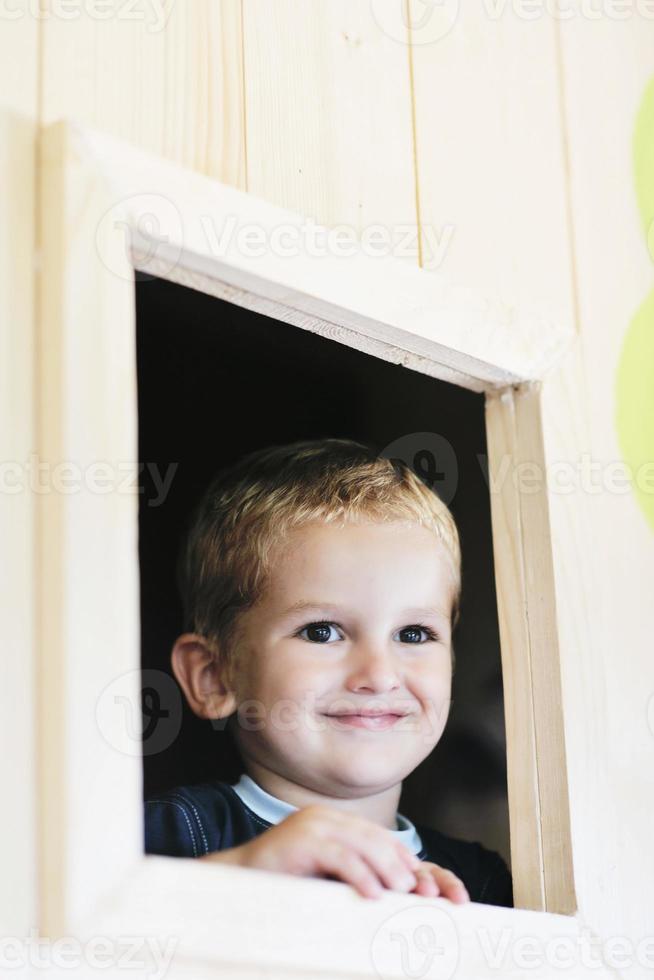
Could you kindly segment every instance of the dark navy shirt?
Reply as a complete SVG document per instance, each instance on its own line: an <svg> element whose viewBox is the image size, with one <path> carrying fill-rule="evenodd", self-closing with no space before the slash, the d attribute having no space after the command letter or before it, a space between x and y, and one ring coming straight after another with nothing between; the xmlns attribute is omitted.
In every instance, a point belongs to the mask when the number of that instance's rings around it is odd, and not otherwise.
<svg viewBox="0 0 654 980"><path fill-rule="evenodd" d="M247 805L229 784L217 780L200 784L178 787L146 799L144 807L145 853L178 857L197 857L243 844L274 826ZM513 908L512 879L506 864L500 855L477 842L468 842L447 836L429 827L411 823L404 818L404 824L415 828L419 836L420 848L416 853L420 860L432 862L452 871L464 882L472 901Z"/></svg>

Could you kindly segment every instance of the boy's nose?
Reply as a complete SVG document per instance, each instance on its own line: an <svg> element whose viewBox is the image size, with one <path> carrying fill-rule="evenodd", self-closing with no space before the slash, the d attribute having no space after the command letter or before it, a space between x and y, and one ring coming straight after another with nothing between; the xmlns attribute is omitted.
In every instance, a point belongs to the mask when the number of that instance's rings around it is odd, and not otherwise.
<svg viewBox="0 0 654 980"><path fill-rule="evenodd" d="M392 653L382 647L371 644L360 644L352 652L352 657L347 686L351 690L360 690L381 691L394 690L400 686L400 679L396 660Z"/></svg>

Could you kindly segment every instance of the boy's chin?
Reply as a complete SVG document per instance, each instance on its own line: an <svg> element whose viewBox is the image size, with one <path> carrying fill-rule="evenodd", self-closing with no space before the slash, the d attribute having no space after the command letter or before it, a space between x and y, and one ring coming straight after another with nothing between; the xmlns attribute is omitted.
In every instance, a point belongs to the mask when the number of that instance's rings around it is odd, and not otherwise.
<svg viewBox="0 0 654 980"><path fill-rule="evenodd" d="M374 757L371 753L360 753L357 758L341 758L336 755L330 759L328 779L334 785L351 790L356 795L370 795L384 791L398 784L411 773L418 763L413 760L399 759L393 760L386 752Z"/></svg>

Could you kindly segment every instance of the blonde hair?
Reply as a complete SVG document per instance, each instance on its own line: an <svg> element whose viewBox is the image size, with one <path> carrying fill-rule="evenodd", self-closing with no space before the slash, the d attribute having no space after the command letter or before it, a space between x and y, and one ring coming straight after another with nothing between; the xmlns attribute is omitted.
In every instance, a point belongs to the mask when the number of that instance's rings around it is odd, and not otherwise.
<svg viewBox="0 0 654 980"><path fill-rule="evenodd" d="M334 524L363 520L371 522L405 521L431 527L449 555L452 573L452 630L458 622L461 585L461 561L459 537L454 518L445 503L403 461L378 456L372 447L347 439L326 438L273 446L251 452L220 473L208 487L193 514L179 558L178 581L184 607L185 629L203 635L214 649L227 673L234 665L232 648L239 614L252 607L266 589L276 549L291 530L315 522Z"/></svg>

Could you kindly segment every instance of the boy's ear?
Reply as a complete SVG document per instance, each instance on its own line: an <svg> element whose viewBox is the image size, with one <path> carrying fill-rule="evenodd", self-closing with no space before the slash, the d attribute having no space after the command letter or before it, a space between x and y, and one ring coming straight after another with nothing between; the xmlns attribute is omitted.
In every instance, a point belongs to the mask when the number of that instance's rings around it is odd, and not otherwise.
<svg viewBox="0 0 654 980"><path fill-rule="evenodd" d="M191 709L199 717L207 719L225 718L236 710L237 705L235 696L223 680L215 653L205 637L194 633L185 633L178 637L173 647L171 655L171 663L174 674L184 693Z"/></svg>

